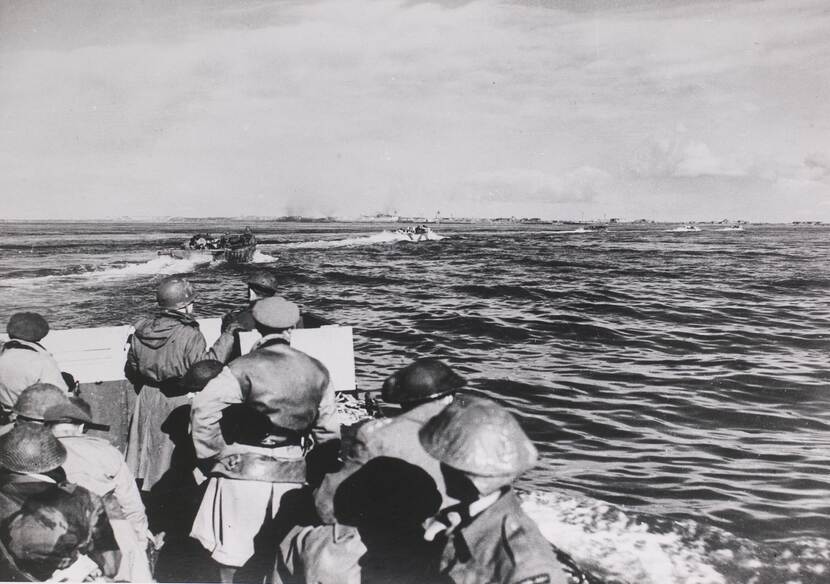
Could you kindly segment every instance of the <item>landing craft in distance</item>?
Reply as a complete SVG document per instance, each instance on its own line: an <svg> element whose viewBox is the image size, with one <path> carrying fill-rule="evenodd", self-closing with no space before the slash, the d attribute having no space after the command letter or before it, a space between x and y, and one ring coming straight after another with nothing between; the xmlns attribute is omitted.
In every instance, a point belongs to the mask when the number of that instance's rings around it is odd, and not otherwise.
<svg viewBox="0 0 830 584"><path fill-rule="evenodd" d="M173 249L159 250L157 255L167 255L176 259L199 260L211 261L223 259L229 263L236 264L246 263L252 261L257 245L256 237L247 226L242 233L226 234L219 237L214 237L206 233L199 233L192 236L189 240L185 241L180 249Z"/></svg>

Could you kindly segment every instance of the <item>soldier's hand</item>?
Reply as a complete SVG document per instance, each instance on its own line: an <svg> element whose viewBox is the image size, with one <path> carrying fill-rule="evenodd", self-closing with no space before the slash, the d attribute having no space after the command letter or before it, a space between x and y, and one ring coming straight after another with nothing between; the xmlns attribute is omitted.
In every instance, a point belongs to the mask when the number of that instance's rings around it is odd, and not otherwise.
<svg viewBox="0 0 830 584"><path fill-rule="evenodd" d="M226 314L222 317L221 331L233 334L235 332L242 329L237 317L238 316L237 311L233 311Z"/></svg>

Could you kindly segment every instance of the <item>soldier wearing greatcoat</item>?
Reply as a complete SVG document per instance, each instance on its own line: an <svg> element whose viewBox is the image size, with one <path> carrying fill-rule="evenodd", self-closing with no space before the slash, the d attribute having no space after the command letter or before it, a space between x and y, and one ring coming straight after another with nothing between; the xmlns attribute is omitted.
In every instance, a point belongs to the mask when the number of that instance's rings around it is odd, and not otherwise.
<svg viewBox="0 0 830 584"><path fill-rule="evenodd" d="M184 478L192 469L171 469L175 447L170 431L165 432L162 428L174 410L189 405L190 399L179 390L179 382L193 364L206 359L216 359L226 363L233 346L233 336L230 331L222 334L211 349L207 350L205 339L192 315L196 293L190 282L182 276L168 276L157 287L157 299L160 309L159 313L135 323L135 331L131 337L125 371L126 377L137 386L138 396L131 421L127 451L127 462L136 479L141 481L141 491L150 492L168 472L178 472Z"/></svg>
<svg viewBox="0 0 830 584"><path fill-rule="evenodd" d="M265 533L278 533L283 499L291 497L306 481L306 456L313 443L312 430L319 425L330 431L337 427L334 398L327 369L317 360L289 346L290 330L300 318L297 306L279 297L261 299L253 306L252 315L262 338L250 353L234 360L226 367L195 396L191 416L193 440L197 456L208 463L210 479L191 533L210 553L219 566L221 581L232 581L239 569L260 559L255 557L255 539ZM235 424L225 423L230 419L239 419L241 410L243 422Z"/></svg>

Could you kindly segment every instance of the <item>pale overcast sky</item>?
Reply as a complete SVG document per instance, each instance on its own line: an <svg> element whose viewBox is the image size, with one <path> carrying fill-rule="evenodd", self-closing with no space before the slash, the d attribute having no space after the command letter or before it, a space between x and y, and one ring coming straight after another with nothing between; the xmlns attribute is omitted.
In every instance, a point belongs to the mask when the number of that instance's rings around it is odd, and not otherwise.
<svg viewBox="0 0 830 584"><path fill-rule="evenodd" d="M340 214L398 211L403 214L596 218L830 220L830 4L827 0L733 1L406 1L329 0L315 1L147 0L143 2L4 0L0 4L0 215L9 218L65 218L106 216Z"/></svg>

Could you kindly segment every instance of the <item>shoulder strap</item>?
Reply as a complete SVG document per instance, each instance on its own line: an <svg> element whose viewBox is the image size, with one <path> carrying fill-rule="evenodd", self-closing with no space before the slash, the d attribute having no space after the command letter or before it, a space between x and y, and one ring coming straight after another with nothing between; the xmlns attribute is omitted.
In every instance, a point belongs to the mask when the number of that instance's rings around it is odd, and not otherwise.
<svg viewBox="0 0 830 584"><path fill-rule="evenodd" d="M15 339L11 339L4 344L4 350L13 349L19 349L32 351L37 353L37 349L27 344L25 344ZM44 348L38 343L33 343L39 347Z"/></svg>

